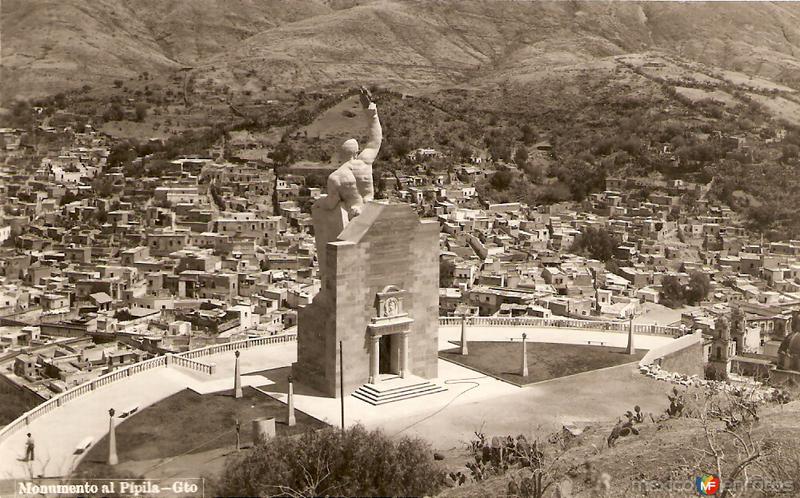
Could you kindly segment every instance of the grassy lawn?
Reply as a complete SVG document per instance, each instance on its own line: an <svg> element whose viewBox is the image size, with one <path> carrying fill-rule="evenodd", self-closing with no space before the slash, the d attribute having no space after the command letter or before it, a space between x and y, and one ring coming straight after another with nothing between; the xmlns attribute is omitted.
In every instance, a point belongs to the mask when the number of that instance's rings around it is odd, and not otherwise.
<svg viewBox="0 0 800 498"><path fill-rule="evenodd" d="M0 392L0 427L9 423L38 404L15 389L10 388L6 391Z"/></svg>
<svg viewBox="0 0 800 498"><path fill-rule="evenodd" d="M601 346L527 342L528 376L523 378L520 374L521 362L521 342L498 342L494 341L484 342L468 342L469 355L461 356L459 347L438 353L441 358L496 377L517 385L522 385L637 361L643 357L646 351L639 349L635 355L626 355L624 348L617 348Z"/></svg>
<svg viewBox="0 0 800 498"><path fill-rule="evenodd" d="M278 435L290 435L325 427L324 423L298 410L294 411L297 423L293 428L286 425L287 410L286 405L250 387L243 387L243 398L233 399L230 391L201 395L187 389L165 399L143 410L117 426L116 434L119 462L165 458L190 453L202 452L217 448L235 448L235 419L239 419L241 426L241 445L246 446L252 444L251 423L255 418L276 417L276 431ZM108 440L105 436L90 451L80 464L79 470L89 470L107 459Z"/></svg>

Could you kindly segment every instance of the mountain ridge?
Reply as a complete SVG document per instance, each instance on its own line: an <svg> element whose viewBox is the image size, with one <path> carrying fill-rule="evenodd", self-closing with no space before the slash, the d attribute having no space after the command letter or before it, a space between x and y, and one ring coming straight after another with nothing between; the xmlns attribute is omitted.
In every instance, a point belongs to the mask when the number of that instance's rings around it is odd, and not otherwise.
<svg viewBox="0 0 800 498"><path fill-rule="evenodd" d="M684 3L588 1L505 2L494 0L472 0L432 2L421 0L380 0L360 2L351 0L197 0L189 3L178 0L97 0L91 4L74 0L6 0L3 5L2 83L6 99L51 93L85 84L109 84L116 78L131 78L144 71L167 75L183 66L195 66L194 77L235 91L272 86L292 89L372 83L413 90L469 84L494 84L500 79L530 75L549 68L591 63L611 56L654 51L767 78L800 89L800 20L800 4L770 3Z"/></svg>

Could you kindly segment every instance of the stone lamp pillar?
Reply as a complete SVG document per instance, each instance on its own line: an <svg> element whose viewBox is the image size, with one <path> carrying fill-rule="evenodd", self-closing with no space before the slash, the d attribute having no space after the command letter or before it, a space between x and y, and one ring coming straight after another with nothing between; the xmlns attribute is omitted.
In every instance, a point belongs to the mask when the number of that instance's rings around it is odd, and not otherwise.
<svg viewBox="0 0 800 498"><path fill-rule="evenodd" d="M523 332L522 337L522 351L521 374L522 377L527 377L529 373L528 369L527 350L527 343L526 345L527 334Z"/></svg>
<svg viewBox="0 0 800 498"><path fill-rule="evenodd" d="M109 411L109 442L108 465L114 466L118 464L118 458L116 446L115 427L114 419L115 411L112 407Z"/></svg>
<svg viewBox="0 0 800 498"><path fill-rule="evenodd" d="M468 349L466 331L466 314L461 314L461 334L460 355L464 356L468 355Z"/></svg>
<svg viewBox="0 0 800 498"><path fill-rule="evenodd" d="M626 350L626 353L630 355L636 355L636 350L634 341L633 326L633 315L631 315L629 323L628 336L628 342Z"/></svg>
<svg viewBox="0 0 800 498"><path fill-rule="evenodd" d="M239 358L240 356L240 351L236 350L235 353L234 391L234 398L237 399L242 398L243 394L241 385L240 364Z"/></svg>
<svg viewBox="0 0 800 498"><path fill-rule="evenodd" d="M296 425L295 411L294 406L293 379L290 375L288 378L288 391L287 395L288 413L287 426L291 427Z"/></svg>

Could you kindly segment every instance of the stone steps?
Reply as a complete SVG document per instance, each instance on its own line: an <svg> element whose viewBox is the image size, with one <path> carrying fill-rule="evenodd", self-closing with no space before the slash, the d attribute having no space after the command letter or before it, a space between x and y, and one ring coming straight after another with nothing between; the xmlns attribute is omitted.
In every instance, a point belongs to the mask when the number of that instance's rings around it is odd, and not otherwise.
<svg viewBox="0 0 800 498"><path fill-rule="evenodd" d="M364 384L351 394L355 398L368 403L374 406L382 405L446 391L445 387L433 383L425 379L413 377L408 379L394 379L374 384Z"/></svg>

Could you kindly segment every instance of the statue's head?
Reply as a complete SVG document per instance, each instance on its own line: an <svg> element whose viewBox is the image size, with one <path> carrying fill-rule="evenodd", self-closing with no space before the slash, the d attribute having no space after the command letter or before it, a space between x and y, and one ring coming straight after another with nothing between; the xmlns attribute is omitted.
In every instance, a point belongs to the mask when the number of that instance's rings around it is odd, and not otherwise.
<svg viewBox="0 0 800 498"><path fill-rule="evenodd" d="M338 158L340 162L346 162L356 158L359 150L358 142L354 139L347 139L341 146L338 153Z"/></svg>

